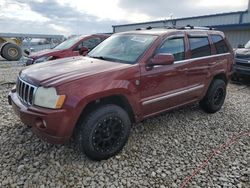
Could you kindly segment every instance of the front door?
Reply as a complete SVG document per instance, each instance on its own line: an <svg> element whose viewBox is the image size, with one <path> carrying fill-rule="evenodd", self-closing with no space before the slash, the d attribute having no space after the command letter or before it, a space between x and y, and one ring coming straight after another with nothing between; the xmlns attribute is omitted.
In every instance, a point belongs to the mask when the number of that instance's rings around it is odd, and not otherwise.
<svg viewBox="0 0 250 188"><path fill-rule="evenodd" d="M156 66L151 69L141 66L141 105L144 118L177 106L182 104L186 102L183 92L187 89L187 84L185 71L186 69L186 63L180 63L184 60L186 55L185 50L186 49L185 44L184 35L183 37L177 36L179 37L173 37L166 39L163 43L158 49L155 54L160 53L166 53L174 55L175 61L173 65Z"/></svg>

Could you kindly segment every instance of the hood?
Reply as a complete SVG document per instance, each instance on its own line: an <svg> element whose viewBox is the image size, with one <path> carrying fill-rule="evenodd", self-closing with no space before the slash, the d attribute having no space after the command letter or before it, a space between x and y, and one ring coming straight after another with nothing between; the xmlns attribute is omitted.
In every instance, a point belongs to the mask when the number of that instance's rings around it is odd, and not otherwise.
<svg viewBox="0 0 250 188"><path fill-rule="evenodd" d="M34 83L35 85L52 86L60 85L60 84L71 81L81 78L90 76L101 73L113 71L124 68L130 67L133 65L127 64L107 61L95 59L87 57L77 56L78 57L73 57L56 60L47 62L40 64L35 64L24 70L20 73L20 77L30 83Z"/></svg>
<svg viewBox="0 0 250 188"><path fill-rule="evenodd" d="M236 55L236 57L241 58L241 57L244 58L250 58L250 49L244 48L240 48L235 51Z"/></svg>
<svg viewBox="0 0 250 188"><path fill-rule="evenodd" d="M50 56L55 54L53 53L57 53L62 50L51 49L47 49L45 50L44 50L36 52L32 52L29 57L34 58L32 59L36 59L44 56Z"/></svg>

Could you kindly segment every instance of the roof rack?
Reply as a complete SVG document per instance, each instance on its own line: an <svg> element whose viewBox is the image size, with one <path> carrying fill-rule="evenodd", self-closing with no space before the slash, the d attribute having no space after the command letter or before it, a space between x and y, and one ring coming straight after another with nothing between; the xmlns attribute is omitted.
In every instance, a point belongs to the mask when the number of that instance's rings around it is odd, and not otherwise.
<svg viewBox="0 0 250 188"><path fill-rule="evenodd" d="M167 26L155 27L149 26L145 28L138 28L135 30L144 30L159 29L171 29L186 30L190 29L205 30L214 30L214 28L210 27L197 27L189 25L185 26Z"/></svg>
<svg viewBox="0 0 250 188"><path fill-rule="evenodd" d="M167 26L155 27L149 26L145 28L138 28L135 30L145 30L158 29L176 29L176 28L171 26Z"/></svg>
<svg viewBox="0 0 250 188"><path fill-rule="evenodd" d="M214 30L214 28L210 27L197 27L189 25L188 24L185 28L184 26L184 29L193 29L206 30Z"/></svg>

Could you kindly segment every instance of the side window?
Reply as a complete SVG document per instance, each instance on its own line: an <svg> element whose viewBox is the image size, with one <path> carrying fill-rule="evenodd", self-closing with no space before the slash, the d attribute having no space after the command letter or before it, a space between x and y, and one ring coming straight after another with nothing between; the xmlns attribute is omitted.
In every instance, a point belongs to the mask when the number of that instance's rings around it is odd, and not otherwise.
<svg viewBox="0 0 250 188"><path fill-rule="evenodd" d="M86 40L81 43L81 46L84 47L89 48L87 49L91 50L95 47L100 43L103 41L99 38L97 37L95 38L91 38Z"/></svg>
<svg viewBox="0 0 250 188"><path fill-rule="evenodd" d="M173 54L173 55L175 59L175 61L180 61L185 59L185 51L184 42L184 38L172 38L174 39L169 39L165 41L161 47L157 50L157 53L166 53Z"/></svg>
<svg viewBox="0 0 250 188"><path fill-rule="evenodd" d="M77 49L80 49L81 47L85 47L89 49L90 50L91 50L104 40L100 39L102 38L96 37L98 38L94 38L88 39L82 42L78 45Z"/></svg>
<svg viewBox="0 0 250 188"><path fill-rule="evenodd" d="M221 54L229 52L229 49L226 43L222 37L223 36L217 35L211 35L213 43L214 43L217 53L217 54Z"/></svg>
<svg viewBox="0 0 250 188"><path fill-rule="evenodd" d="M191 50L191 57L194 58L202 57L211 55L211 48L209 42L208 37L189 37L190 46Z"/></svg>

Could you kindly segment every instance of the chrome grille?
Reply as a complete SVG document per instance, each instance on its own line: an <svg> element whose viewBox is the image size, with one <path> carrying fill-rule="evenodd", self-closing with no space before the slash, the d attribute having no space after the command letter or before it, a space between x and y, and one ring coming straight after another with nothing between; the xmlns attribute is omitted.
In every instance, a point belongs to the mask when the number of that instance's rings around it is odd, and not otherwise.
<svg viewBox="0 0 250 188"><path fill-rule="evenodd" d="M19 98L23 103L28 105L32 105L33 103L34 94L37 88L37 87L34 86L26 82L19 78L18 78L16 86L17 93Z"/></svg>
<svg viewBox="0 0 250 188"><path fill-rule="evenodd" d="M250 67L250 63L246 63L236 62L236 64L242 66L246 67Z"/></svg>

